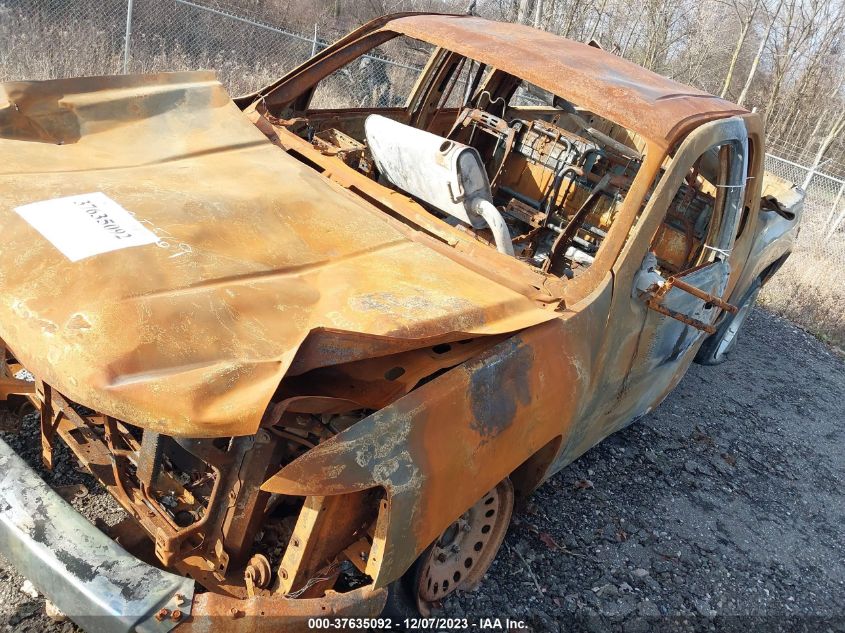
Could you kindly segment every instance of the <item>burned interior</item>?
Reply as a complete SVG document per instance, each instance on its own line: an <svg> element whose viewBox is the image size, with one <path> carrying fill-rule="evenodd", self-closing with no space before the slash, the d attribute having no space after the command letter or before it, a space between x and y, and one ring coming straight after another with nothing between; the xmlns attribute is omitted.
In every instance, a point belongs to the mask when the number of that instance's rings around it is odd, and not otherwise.
<svg viewBox="0 0 845 633"><path fill-rule="evenodd" d="M539 272L565 278L576 276L591 264L643 160L644 145L636 134L586 111L519 78L484 63L447 50L437 49L400 107L388 105L404 100L395 87L377 83L357 101L374 107L336 108L337 103L349 104L349 98L336 99L331 96L343 86L337 82L344 68L313 86L282 111L267 110L270 120L310 143L322 155L331 156L382 186L409 194L429 212L475 239L523 262ZM425 44L402 37L390 44L425 50ZM462 178L470 190L462 191ZM707 201L699 201L699 214Z"/></svg>
<svg viewBox="0 0 845 633"><path fill-rule="evenodd" d="M645 158L648 145L639 134L514 75L467 56L403 36L398 36L332 73L278 107L267 105L273 94L261 95L252 105L275 130L269 135L306 164L333 177L332 158L382 187L404 193L430 213L476 241L517 259L545 278L572 279L591 266ZM732 155L728 146L702 155L688 173L652 243L661 271L668 276L712 259L703 247L717 232L725 200L724 189ZM387 77L374 82L372 68L388 45L431 54L414 84L394 85ZM286 131L307 142L310 146L292 145ZM351 186L358 194L368 195L359 185Z"/></svg>

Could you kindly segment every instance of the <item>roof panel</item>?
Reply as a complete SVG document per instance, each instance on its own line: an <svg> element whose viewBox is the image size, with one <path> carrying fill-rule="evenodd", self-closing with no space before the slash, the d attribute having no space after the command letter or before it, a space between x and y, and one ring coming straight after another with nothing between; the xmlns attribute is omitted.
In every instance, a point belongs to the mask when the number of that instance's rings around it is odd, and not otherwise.
<svg viewBox="0 0 845 633"><path fill-rule="evenodd" d="M519 77L627 128L663 146L671 145L692 123L748 112L735 104L657 74L609 52L523 25L490 21L478 17L436 14L418 14L398 17L386 23L381 30L392 31L440 46L491 65Z"/></svg>

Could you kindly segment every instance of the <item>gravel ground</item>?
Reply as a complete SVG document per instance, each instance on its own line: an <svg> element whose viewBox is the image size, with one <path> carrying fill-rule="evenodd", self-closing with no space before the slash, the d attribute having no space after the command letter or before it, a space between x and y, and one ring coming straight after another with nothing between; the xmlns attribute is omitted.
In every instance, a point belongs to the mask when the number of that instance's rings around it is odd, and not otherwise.
<svg viewBox="0 0 845 633"><path fill-rule="evenodd" d="M624 631L845 631L845 503L842 498L845 481L845 364L818 341L777 317L757 309L748 321L733 358L717 368L693 366L676 391L648 417L609 438L543 486L515 516L504 547L478 591L450 598L441 615L468 618L472 624L488 617L521 621L532 631ZM23 580L0 558L0 626L9 631L75 631L71 623L54 624L43 615L43 601L20 592ZM109 497L59 455L57 472L44 476L53 485L84 483L91 491L73 504L90 518L112 524L121 517ZM33 464L37 464L37 436L32 427L29 433L5 437Z"/></svg>

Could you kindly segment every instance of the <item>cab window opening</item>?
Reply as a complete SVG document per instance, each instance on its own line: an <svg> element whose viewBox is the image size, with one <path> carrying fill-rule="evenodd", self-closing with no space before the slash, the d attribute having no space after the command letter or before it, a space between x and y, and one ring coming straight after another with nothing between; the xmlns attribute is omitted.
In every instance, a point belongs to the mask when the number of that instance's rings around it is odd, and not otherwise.
<svg viewBox="0 0 845 633"><path fill-rule="evenodd" d="M538 273L565 279L576 278L592 266L645 159L646 143L637 134L508 73L477 60L400 35L325 77L312 88L304 110L283 113L295 132L312 143L321 153L331 155L385 187L407 193L430 213L467 237L512 256ZM367 137L367 118L376 115L400 125L388 126L391 144L404 140L418 149L420 136L413 135L414 129L438 136L444 148L447 141L477 153L483 184L478 191L489 205L483 221L468 221L406 183L414 179L407 173L384 173L385 158L374 154L374 144ZM389 47L430 53L428 63L418 59L403 76L384 62ZM423 159L414 168L431 166ZM402 155L402 148L391 148L396 156ZM427 162L439 160L433 154ZM356 81L360 87L348 89Z"/></svg>

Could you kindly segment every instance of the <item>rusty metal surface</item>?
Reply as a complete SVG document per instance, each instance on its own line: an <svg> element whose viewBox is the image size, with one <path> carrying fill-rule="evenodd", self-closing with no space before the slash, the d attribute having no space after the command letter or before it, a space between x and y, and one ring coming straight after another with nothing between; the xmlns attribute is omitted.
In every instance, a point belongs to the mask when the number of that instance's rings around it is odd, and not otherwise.
<svg viewBox="0 0 845 633"><path fill-rule="evenodd" d="M191 577L210 591L197 596L191 613L165 614L190 630L307 630L309 616L376 616L385 604L387 586L500 482L511 481L522 496L608 435L657 405L682 377L704 335L756 275L789 252L798 221L760 208L763 143L760 118L731 104L651 73L607 53L524 27L459 16L402 14L366 24L263 92L233 102L208 72L0 84L0 338L0 399L30 402L40 411L43 459L51 465L54 441L61 438L152 539L159 562ZM321 128L315 144L269 106L300 97L321 76L399 33L441 45L508 71L642 135L643 164L623 178L626 190L591 266L571 280L503 255L475 235L440 220L414 199L353 168L366 148L351 132ZM753 145L744 232L732 247L710 244L721 256L687 271L663 271L670 280L650 298L635 292L653 243L687 263L694 242L675 239L660 228L677 193L704 152L737 137ZM74 260L14 209L30 203L99 191L128 211L156 240ZM592 210L585 195L558 239L563 249ZM360 575L342 594L331 591L344 563ZM776 183L770 189L799 215L801 203ZM581 171L591 185L607 186L610 178ZM11 378L26 367L35 382ZM412 113L393 108L396 121Z"/></svg>
<svg viewBox="0 0 845 633"><path fill-rule="evenodd" d="M515 75L665 146L670 146L684 131L709 119L747 112L735 104L652 72L607 51L520 24L496 22L470 16L424 15L399 17L386 23L380 30L396 32L452 50Z"/></svg>
<svg viewBox="0 0 845 633"><path fill-rule="evenodd" d="M93 633L127 633L138 630L154 633L166 633L175 626L175 622L157 620L153 615L161 608L173 608L178 601L189 611L195 581L143 564L103 534L47 485L4 441L0 439L0 545L5 555L52 601L67 615Z"/></svg>
<svg viewBox="0 0 845 633"><path fill-rule="evenodd" d="M63 393L103 413L173 435L192 437L253 434L273 393L305 341L313 351L311 362L322 365L369 355L377 344L383 352L433 342L513 331L553 318L524 296L470 271L418 242L386 216L274 147L239 111L208 72L13 83L0 87L0 217L4 238L0 247L0 334L30 370ZM13 210L26 203L95 191L104 192L157 234L160 243L123 249L72 263Z"/></svg>
<svg viewBox="0 0 845 633"><path fill-rule="evenodd" d="M471 361L417 389L312 450L280 471L264 485L264 490L289 495L334 495L381 487L386 491L387 503L381 510L367 570L379 587L395 579L457 517L508 474L559 435L567 436L584 398L591 371L588 360L591 335L593 310L583 310L509 338ZM472 473L472 485L455 486L455 481L466 480L466 473Z"/></svg>
<svg viewBox="0 0 845 633"><path fill-rule="evenodd" d="M6 400L9 395L17 394L18 395L24 395L34 393L34 387L33 383L18 379L6 377L0 377L0 401Z"/></svg>
<svg viewBox="0 0 845 633"><path fill-rule="evenodd" d="M270 138L283 149L301 155L318 167L325 177L365 198L380 209L398 214L412 222L420 231L414 235L414 240L422 242L465 267L540 303L552 307L556 306L571 288L558 277L543 274L525 265L513 258L500 256L479 242L466 232L458 230L428 213L416 200L402 193L382 186L368 177L353 169L337 169L337 160L318 151L307 141L283 127L272 124L255 109L249 107L245 113ZM297 361L309 355L307 340Z"/></svg>
<svg viewBox="0 0 845 633"><path fill-rule="evenodd" d="M330 567L337 553L344 550L365 533L373 512L373 504L368 501L368 493L363 492L350 496L307 497L292 535L291 542L280 565L277 593L287 595L295 592L301 596L308 597L319 587L311 580L315 577L332 575L321 571Z"/></svg>
<svg viewBox="0 0 845 633"><path fill-rule="evenodd" d="M342 494L380 486L387 491L388 505L380 515L368 569L378 587L394 580L447 525L488 489L559 437L563 440L560 450L545 463L545 472L555 472L606 436L659 403L683 375L697 348L687 325L648 316L645 302L630 300L634 276L665 213L665 209L695 159L713 145L744 132L745 126L739 118L706 125L685 144L680 159L650 200L642 221L630 235L611 281L607 276L592 294L560 315L554 322L537 326L510 338L471 361L416 390L292 462L264 485L266 490L291 495ZM717 262L699 272L708 296L727 290L729 269L725 262ZM701 298L678 290L687 309L700 309ZM456 490L453 482L467 472L474 473L472 485ZM708 319L714 319L719 310L708 310ZM408 540L409 525L414 537Z"/></svg>
<svg viewBox="0 0 845 633"><path fill-rule="evenodd" d="M511 519L514 502L514 493L512 484L508 478L486 494L447 529L423 556L418 575L418 595L426 611L431 604L442 600L445 596L458 590L471 590L477 587L504 540Z"/></svg>
<svg viewBox="0 0 845 633"><path fill-rule="evenodd" d="M274 633L280 631L287 633L303 633L314 630L313 624L309 627L309 620L316 617L336 619L345 618L373 618L381 612L387 599L387 590L365 587L344 593L330 593L322 598L292 599L257 597L246 600L236 600L212 593L199 594L195 598L192 616L176 629L179 633L225 633L231 631L247 633Z"/></svg>
<svg viewBox="0 0 845 633"><path fill-rule="evenodd" d="M419 13L386 16L373 21L337 42L313 59L324 59L337 52L345 59L357 56L359 48L379 44L392 35L401 34L459 53L519 77L640 134L662 148L670 147L690 129L708 120L746 113L745 109L733 103L659 75L607 51L520 24L496 22L473 16ZM297 95L290 84L274 96L274 89L286 82L280 81L241 98L240 102L245 104L261 95L270 103ZM296 78L295 85L305 86L320 76L310 59L286 77Z"/></svg>
<svg viewBox="0 0 845 633"><path fill-rule="evenodd" d="M670 276L661 287L656 285L648 289L645 294L646 304L649 308L709 334L715 333L716 329L713 325L694 318L682 312L674 310L663 305L663 301L673 288L676 288L730 313L735 315L739 308L724 301L719 297L713 294L705 292L694 286L683 281L680 277Z"/></svg>

